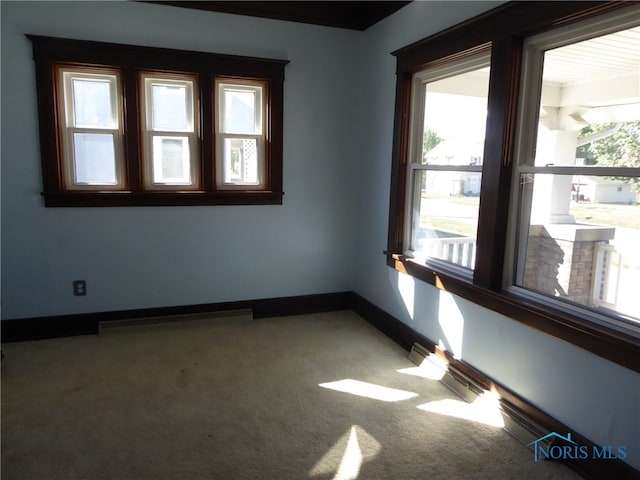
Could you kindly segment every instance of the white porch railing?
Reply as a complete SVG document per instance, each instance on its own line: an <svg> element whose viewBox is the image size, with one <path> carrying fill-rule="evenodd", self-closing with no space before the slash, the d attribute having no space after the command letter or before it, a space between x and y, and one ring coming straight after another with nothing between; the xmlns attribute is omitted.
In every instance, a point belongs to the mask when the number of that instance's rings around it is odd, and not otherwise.
<svg viewBox="0 0 640 480"><path fill-rule="evenodd" d="M614 246L604 242L596 242L594 255L592 300L595 305L615 309L618 303L618 294L620 283L620 278L623 266L623 260L622 255Z"/></svg>
<svg viewBox="0 0 640 480"><path fill-rule="evenodd" d="M640 262L637 258L634 263L632 256L623 255L615 246L604 242L595 242L591 299L593 306L599 306L615 310L629 311L628 299L629 292L622 291L621 278L628 274L629 268L636 272L634 279L640 280ZM420 243L420 250L429 257L447 261L459 266L472 269L475 267L476 251L476 239L471 237L450 237L448 238L430 238L422 239ZM625 266L624 261L633 263ZM625 277L625 282L630 278Z"/></svg>
<svg viewBox="0 0 640 480"><path fill-rule="evenodd" d="M471 237L452 237L448 238L435 238L423 239L422 250L430 257L436 258L450 262L463 267L473 269L475 265L476 251L476 239Z"/></svg>

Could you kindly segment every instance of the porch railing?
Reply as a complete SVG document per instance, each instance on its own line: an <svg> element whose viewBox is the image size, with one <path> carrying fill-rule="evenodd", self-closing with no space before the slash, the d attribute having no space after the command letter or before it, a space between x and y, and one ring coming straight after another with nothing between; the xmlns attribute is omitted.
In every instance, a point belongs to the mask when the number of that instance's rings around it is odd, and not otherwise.
<svg viewBox="0 0 640 480"><path fill-rule="evenodd" d="M615 309L618 302L618 294L623 264L622 254L612 245L605 242L596 242L594 255L592 300L595 305Z"/></svg>
<svg viewBox="0 0 640 480"><path fill-rule="evenodd" d="M471 237L451 237L447 238L432 238L423 240L423 250L428 256L450 262L463 267L473 269L475 265L476 251L476 239Z"/></svg>
<svg viewBox="0 0 640 480"><path fill-rule="evenodd" d="M624 266L622 253L612 245L605 242L596 242L595 246L594 257L592 287L592 301L594 306L600 306L611 309L617 309L621 278ZM448 238L431 238L423 239L421 243L422 251L426 253L428 257L437 258L467 268L474 269L476 256L476 239L471 237L450 237Z"/></svg>

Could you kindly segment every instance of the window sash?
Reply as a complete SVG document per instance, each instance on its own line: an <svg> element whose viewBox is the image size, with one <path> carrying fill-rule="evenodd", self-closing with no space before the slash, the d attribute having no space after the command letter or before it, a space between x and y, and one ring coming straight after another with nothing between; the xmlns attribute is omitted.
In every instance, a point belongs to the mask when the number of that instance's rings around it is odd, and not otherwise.
<svg viewBox="0 0 640 480"><path fill-rule="evenodd" d="M604 176L634 177L640 175L640 168L634 167L623 167L607 166L603 167L593 166L579 166L577 165L537 167L523 165L519 167L517 171L521 174L527 173L540 174L573 175Z"/></svg>
<svg viewBox="0 0 640 480"><path fill-rule="evenodd" d="M143 147L144 167L143 172L145 188L149 190L200 190L200 162L196 110L195 105L198 94L196 77L192 75L172 74L142 73L141 78L141 83L144 87L141 103L143 124L142 129L144 141ZM166 126L156 126L154 120L157 113L154 91L154 87L160 87L184 89L183 113L177 112L178 116L184 115L184 126L171 128ZM157 150L163 140L169 140L173 138L186 140L184 144L189 155L183 157L179 167L182 171L182 176L164 176L164 164L160 156L162 152Z"/></svg>
<svg viewBox="0 0 640 480"><path fill-rule="evenodd" d="M266 109L263 99L264 82L246 81L230 81L226 79L216 79L216 88L218 92L218 99L217 120L216 129L217 133L247 135L263 135L263 113ZM230 123L230 119L227 118L228 114L233 114L232 109L234 105L227 102L227 95L232 93L241 94L249 94L253 96L252 108L253 112L252 119L252 128L245 130L237 127L234 129ZM236 105L242 107L242 101L237 101ZM245 110L249 106L244 104Z"/></svg>
<svg viewBox="0 0 640 480"><path fill-rule="evenodd" d="M491 54L489 45L485 45L481 50L475 50L466 56L438 66L422 70L413 74L411 85L411 107L409 138L409 163L406 174L406 190L404 234L404 238L408 240L403 254L407 257L426 265L432 264L438 268L448 269L458 275L470 279L475 262L475 240L472 247L455 244L438 246L438 250L450 248L451 252L447 253L443 250L440 255L452 259L450 261L427 254L417 249L417 235L416 231L419 227L416 217L416 210L420 212L421 193L417 187L420 172L432 171L437 172L458 172L481 173L483 166L426 164L422 163L423 138L425 126L425 115L427 88L428 84L460 75L486 67L490 65ZM459 248L465 248L464 253L457 254ZM455 256L460 257L458 262L454 261ZM473 252L466 250L472 248Z"/></svg>
<svg viewBox="0 0 640 480"><path fill-rule="evenodd" d="M554 178L569 177L566 181L570 181L571 176L624 177L640 177L640 168L616 166L554 165L535 165L537 136L540 126L540 113L542 106L544 52L552 49L573 45L582 41L635 27L640 25L640 10L636 9L626 13L614 12L573 25L566 26L528 38L523 44L523 74L518 101L519 105L515 151L515 166L512 177L510 209L503 275L503 288L507 291L556 309L563 305L562 309L596 324L608 326L617 330L640 336L640 322L638 318L631 320L626 313L612 309L595 311L592 305L594 292L589 290L586 300L581 294L575 302L567 290L566 297L545 295L533 290L533 284L524 285L529 251L535 247L528 245L531 241L530 225L533 208L533 188L525 188L521 180L526 176L548 175ZM595 257L591 267L597 268ZM575 277L572 266L571 278Z"/></svg>
<svg viewBox="0 0 640 480"><path fill-rule="evenodd" d="M221 190L244 189L263 189L265 172L264 145L264 141L262 135L246 135L219 134L216 136L217 150L217 159L216 168L217 188ZM231 165L233 158L227 158L227 148L228 142L233 140L244 141L255 141L255 173L248 174L251 178L255 177L255 180L229 179L234 176L237 177L243 176L240 172L233 174L229 173L235 168ZM243 171L247 168L249 161L243 157L240 161L240 167ZM232 157L234 152L229 152ZM244 145L242 151L244 153Z"/></svg>
<svg viewBox="0 0 640 480"><path fill-rule="evenodd" d="M59 86L58 95L60 99L58 116L66 121L59 126L63 159L63 175L65 188L69 190L122 190L126 188L124 174L124 151L122 125L122 117L120 104L121 90L118 71L95 68L75 68L61 65L58 69ZM97 137L110 135L112 139L113 173L113 181L88 180L84 181L79 180L82 160L78 156L78 145L76 140L80 135ZM109 119L108 124L88 126L84 124L77 125L77 113L80 107L76 102L74 86L74 81L107 83L109 94ZM86 163L91 164L100 169L95 160L88 158Z"/></svg>
<svg viewBox="0 0 640 480"><path fill-rule="evenodd" d="M411 164L409 168L413 171L441 171L464 172L477 172L481 173L483 169L482 166L462 165L431 165Z"/></svg>
<svg viewBox="0 0 640 480"><path fill-rule="evenodd" d="M266 185L266 121L265 116L267 108L264 82L256 81L219 78L215 83L218 105L215 125L216 163L216 188L220 190L264 190ZM227 93L250 93L254 100L250 110L253 114L248 123L245 118L244 125L249 124L249 128L232 128L227 114L231 112L232 105L228 103ZM234 152L227 152L227 148L233 140L255 142L255 167L249 175L252 179L247 179L243 173L248 163L254 163L246 158L244 147L235 151L236 155L242 159L232 158ZM238 101L235 105L246 112L249 106Z"/></svg>
<svg viewBox="0 0 640 480"><path fill-rule="evenodd" d="M151 167L147 169L147 173L151 178L150 183L152 188L157 188L161 185L171 188L177 186L191 186L196 182L193 173L194 169L193 152L196 147L195 142L192 136L171 135L167 134L158 135L152 134L150 140L149 154ZM173 144L180 144L181 151L176 152L179 158L165 158L165 146ZM168 173L164 170L179 170L179 172Z"/></svg>

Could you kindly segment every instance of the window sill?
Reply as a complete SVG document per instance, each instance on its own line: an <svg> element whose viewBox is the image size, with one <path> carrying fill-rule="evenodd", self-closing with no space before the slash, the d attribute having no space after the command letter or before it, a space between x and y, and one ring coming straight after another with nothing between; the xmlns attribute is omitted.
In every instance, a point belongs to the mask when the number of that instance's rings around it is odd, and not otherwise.
<svg viewBox="0 0 640 480"><path fill-rule="evenodd" d="M640 338L621 332L609 327L591 322L580 316L529 300L515 294L504 291L494 291L475 285L465 278L436 270L419 264L403 256L387 255L387 265L396 270L408 274L437 288L457 295L485 308L489 309L535 329L553 336L634 371L640 373Z"/></svg>
<svg viewBox="0 0 640 480"><path fill-rule="evenodd" d="M45 207L120 207L143 206L183 206L228 205L282 205L283 192L263 191L254 191L204 192L200 191L188 192L153 192L135 193L127 191L112 192L77 192L43 193Z"/></svg>

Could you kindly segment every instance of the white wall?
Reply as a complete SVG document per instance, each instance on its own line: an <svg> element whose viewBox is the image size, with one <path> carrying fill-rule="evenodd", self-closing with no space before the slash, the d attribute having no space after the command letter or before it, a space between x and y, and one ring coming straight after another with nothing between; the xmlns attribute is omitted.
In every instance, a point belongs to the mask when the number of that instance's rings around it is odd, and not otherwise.
<svg viewBox="0 0 640 480"><path fill-rule="evenodd" d="M388 268L382 253L386 246L391 162L395 83L395 59L389 53L487 9L497 6L496 2L414 2L364 33L363 41L367 47L363 54L366 67L361 94L364 149L360 169L362 180L358 194L359 203L355 291L435 342L441 344L460 358L556 418L578 433L601 445L626 445L629 453L626 462L640 469L640 375L516 322Z"/></svg>
<svg viewBox="0 0 640 480"><path fill-rule="evenodd" d="M356 114L349 86L341 80L353 73L351 61L358 32L134 2L2 2L2 314L4 319L242 300L350 290L352 275L353 211L352 178L356 148L349 133L354 128ZM24 33L291 60L285 71L284 202L283 206L233 206L105 208L43 208L34 74L30 43ZM86 279L88 296L72 297L72 280Z"/></svg>

